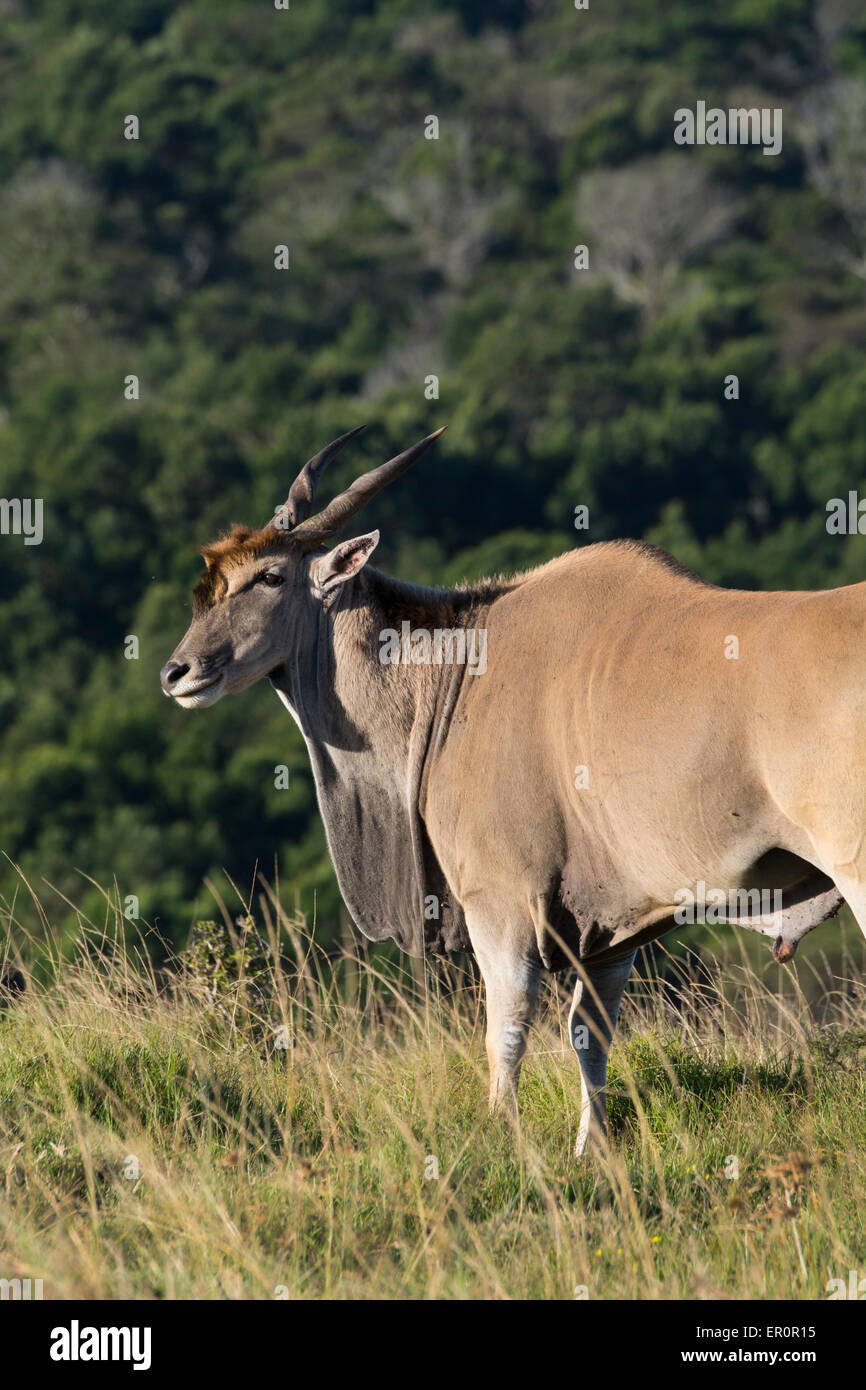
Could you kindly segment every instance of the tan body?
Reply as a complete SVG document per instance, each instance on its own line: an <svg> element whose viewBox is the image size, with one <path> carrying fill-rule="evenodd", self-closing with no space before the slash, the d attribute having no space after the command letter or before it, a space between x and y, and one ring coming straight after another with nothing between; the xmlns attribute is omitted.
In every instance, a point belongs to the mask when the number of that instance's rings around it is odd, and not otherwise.
<svg viewBox="0 0 866 1390"><path fill-rule="evenodd" d="M779 848L808 862L849 890L866 879L866 585L812 594L739 592L717 589L679 571L650 550L614 542L567 555L530 574L492 603L488 615L488 670L483 678L466 678L446 746L430 779L425 819L440 862L464 908L503 889L531 910L545 956L545 919L581 959L596 956L653 922L669 926L677 891L703 880L717 889L788 885L779 876L780 862L755 875L762 857Z"/></svg>
<svg viewBox="0 0 866 1390"><path fill-rule="evenodd" d="M304 733L339 887L359 929L372 939L393 938L410 952L471 946L486 983L492 1104L514 1099L542 969L578 968L569 1027L581 1070L583 1100L577 1152L604 1130L606 1058L636 947L669 929L683 894L779 891L782 902L771 914L738 905L725 917L771 938L777 961L790 961L802 936L848 901L863 931L866 924L866 584L820 593L748 593L707 586L653 547L626 541L590 546L512 580L452 591L423 590L391 580L367 565L377 531L323 551L323 542L432 442L433 436L361 478L319 514L308 518L317 476L346 435L306 464L283 507L287 520L253 532L242 527L204 552L209 571L198 588L193 625L162 672L163 688L184 708L204 707L266 675ZM486 637L486 668L429 663L382 664L382 637L403 626Z"/></svg>
<svg viewBox="0 0 866 1390"><path fill-rule="evenodd" d="M731 592L703 584L655 549L617 542L573 552L523 577L491 604L486 616L488 667L485 678L465 679L446 743L431 772L423 814L438 859L461 905L487 982L492 1100L507 1096L516 1083L541 967L579 961L579 979L570 1025L581 1065L585 1101L577 1152L603 1127L607 1053L635 946L669 931L682 890L781 889L783 909L776 917L740 922L773 938L777 960L790 960L802 935L835 912L844 896L866 932L866 584L812 594ZM579 1046L580 1025L587 1022L592 1036Z"/></svg>

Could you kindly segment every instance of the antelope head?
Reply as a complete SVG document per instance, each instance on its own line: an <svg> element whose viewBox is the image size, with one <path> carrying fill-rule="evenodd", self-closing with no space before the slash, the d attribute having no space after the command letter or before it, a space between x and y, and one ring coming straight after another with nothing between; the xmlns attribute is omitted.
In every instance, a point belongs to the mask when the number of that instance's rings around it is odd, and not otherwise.
<svg viewBox="0 0 866 1390"><path fill-rule="evenodd" d="M440 429L396 457L362 475L319 513L311 516L316 483L330 460L359 429L354 429L334 440L304 465L291 488L286 501L262 529L234 526L230 534L201 550L207 570L194 591L193 619L186 634L160 672L163 692L185 709L208 707L226 694L242 690L264 676L272 674L308 644L312 647L322 610L330 607L348 582L360 571L379 542L378 530L340 543L328 551L324 546L380 490L406 470L444 430Z"/></svg>

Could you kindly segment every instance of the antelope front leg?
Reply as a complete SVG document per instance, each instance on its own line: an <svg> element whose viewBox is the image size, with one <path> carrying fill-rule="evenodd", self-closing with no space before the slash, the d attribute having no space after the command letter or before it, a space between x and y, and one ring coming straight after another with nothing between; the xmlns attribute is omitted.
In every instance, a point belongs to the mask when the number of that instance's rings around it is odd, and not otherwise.
<svg viewBox="0 0 866 1390"><path fill-rule="evenodd" d="M531 931L519 944L500 928L496 933L485 923L479 924L476 916L475 923L468 921L470 938L484 979L487 1014L486 1046L490 1070L489 1106L492 1111L505 1107L516 1109L519 1074L535 1009L540 977L540 962L533 958L534 935Z"/></svg>
<svg viewBox="0 0 866 1390"><path fill-rule="evenodd" d="M569 1035L580 1065L582 1097L580 1121L575 1151L577 1157L583 1155L589 1143L603 1138L606 1132L606 1084L608 1057L624 989L635 959L635 952L608 964L581 965L569 1018Z"/></svg>

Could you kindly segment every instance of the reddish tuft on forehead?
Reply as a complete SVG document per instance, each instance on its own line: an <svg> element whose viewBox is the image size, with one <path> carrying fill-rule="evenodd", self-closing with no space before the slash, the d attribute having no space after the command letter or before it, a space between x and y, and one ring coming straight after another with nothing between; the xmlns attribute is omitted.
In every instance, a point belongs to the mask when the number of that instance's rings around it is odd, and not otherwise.
<svg viewBox="0 0 866 1390"><path fill-rule="evenodd" d="M266 552L275 553L285 548L286 537L269 525L258 530L240 525L233 525L230 533L211 544L200 548L199 552L205 560L207 571L194 590L194 614L197 615L210 607L224 595L228 587L228 575L231 570Z"/></svg>

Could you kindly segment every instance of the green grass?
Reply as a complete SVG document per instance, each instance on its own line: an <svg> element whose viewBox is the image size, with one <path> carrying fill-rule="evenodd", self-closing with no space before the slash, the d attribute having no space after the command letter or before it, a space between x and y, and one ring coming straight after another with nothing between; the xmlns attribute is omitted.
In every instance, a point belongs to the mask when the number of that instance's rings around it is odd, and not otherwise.
<svg viewBox="0 0 866 1390"><path fill-rule="evenodd" d="M826 1280L866 1268L863 1210L866 1197L866 1000L860 987L828 978L822 1025L797 989L780 999L749 965L725 965L725 988L705 982L673 1006L651 980L630 995L611 1064L610 1147L589 1161L572 1158L579 1108L578 1070L563 1035L566 995L552 982L531 1043L521 1083L521 1127L487 1115L482 1005L472 978L451 976L446 988L437 970L348 955L337 971L272 900L262 902L258 973L248 951L238 980L237 956L190 955L186 969L156 976L103 933L83 932L80 952L0 1012L0 1277L42 1277L49 1298L290 1298L572 1298L584 1288L589 1298L826 1298ZM293 1044L284 1051L273 1045L280 1025ZM733 1155L740 1166L736 1181L724 1174Z"/></svg>

